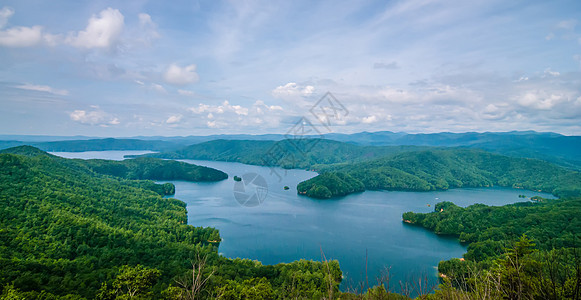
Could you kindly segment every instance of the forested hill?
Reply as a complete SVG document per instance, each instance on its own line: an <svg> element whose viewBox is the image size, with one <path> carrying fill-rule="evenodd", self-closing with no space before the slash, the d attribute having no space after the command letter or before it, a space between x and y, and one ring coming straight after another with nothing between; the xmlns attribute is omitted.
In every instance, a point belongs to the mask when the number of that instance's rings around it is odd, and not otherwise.
<svg viewBox="0 0 581 300"><path fill-rule="evenodd" d="M509 157L478 150L456 149L435 149L422 151L405 152L379 159L350 164L320 165L316 167L321 174L299 184L297 188L299 193L318 198L328 198L365 190L402 190L419 191L444 190L449 188L503 186L543 191L562 197L581 194L581 173L540 160Z"/></svg>
<svg viewBox="0 0 581 300"><path fill-rule="evenodd" d="M497 207L476 204L465 208L459 207L450 202L438 203L432 213L419 213L407 212L403 214L404 222L422 226L439 234L458 236L461 241L469 243L467 252L462 259L456 258L438 263L438 269L447 285L441 286L442 291L436 291L434 299L581 299L581 197L574 198L551 200L539 202L525 202Z"/></svg>
<svg viewBox="0 0 581 300"><path fill-rule="evenodd" d="M516 157L537 158L558 164L572 169L581 170L581 136L569 136L548 132L520 131L506 132L476 132L454 133L447 132L424 134L411 134L399 132L379 131L381 132L363 132L351 134L345 134L333 133L324 135L324 139L365 146L410 146L433 147L460 147L484 150L498 154ZM268 135L221 135L177 137L147 137L92 139L85 137L66 137L34 136L0 136L0 149L21 145L31 145L46 151L91 151L114 150L146 150L170 152L180 149L175 156L186 155L179 158L194 158L199 147L193 147L189 154L186 146L218 140L249 141L267 141L271 143L289 138L289 136L280 134L270 134ZM244 154L234 157L243 159L254 160ZM207 155L218 157L221 152L206 153ZM219 160L234 159L231 157L225 157ZM303 138L313 139L313 136L303 136Z"/></svg>
<svg viewBox="0 0 581 300"><path fill-rule="evenodd" d="M173 159L193 159L237 162L256 165L277 166L285 168L308 168L317 164L330 164L344 162L357 162L386 156L401 152L417 150L427 148L418 146L365 146L322 139L299 139L295 140L287 139L279 141L231 140L216 140L193 145L169 152L147 154L143 156Z"/></svg>
<svg viewBox="0 0 581 300"><path fill-rule="evenodd" d="M351 134L329 134L324 137L339 141L356 143L362 145L390 146L397 145L408 145L446 147L464 147L484 150L495 153L509 156L541 159L581 171L581 136L567 136L555 133L547 132L523 131L501 132L486 132L480 133L476 132L454 133L447 132L423 134L412 134L383 131L381 132L363 132Z"/></svg>
<svg viewBox="0 0 581 300"><path fill-rule="evenodd" d="M9 154L0 154L0 210L1 215L0 277L3 284L13 283L15 287L25 291L44 291L60 295L71 293L92 298L102 283L116 273L118 267L125 264L153 266L161 269L165 277L175 275L175 268L183 269L183 265L195 251L211 252L213 248L209 240L219 240L218 230L184 225L187 220L184 202L173 199L163 199L157 193L141 188L138 181L128 181L97 175L69 161L44 155L28 156Z"/></svg>
<svg viewBox="0 0 581 300"><path fill-rule="evenodd" d="M140 158L121 161L100 160L96 159L90 160L79 160L81 159L69 160L51 155L43 151L31 146L19 146L7 149L0 150L0 153L5 153L18 154L28 156L43 156L58 160L62 163L87 168L99 174L109 175L129 179L170 180L201 181L217 181L225 179L229 176L225 173L215 169L186 163L152 158Z"/></svg>
<svg viewBox="0 0 581 300"><path fill-rule="evenodd" d="M0 153L0 299L186 299L190 297L207 299L222 295L247 299L272 299L285 297L319 299L330 292L336 294L342 277L337 261L325 263L302 261L266 267L255 261L225 258L218 255L216 247L220 240L218 230L211 228L203 228L187 225L186 204L178 200L162 197L149 185L143 185L144 181L129 180L96 173L82 161L59 158L30 147L18 147L10 151L18 154ZM195 293L191 291L192 263L200 267L200 282L204 282Z"/></svg>

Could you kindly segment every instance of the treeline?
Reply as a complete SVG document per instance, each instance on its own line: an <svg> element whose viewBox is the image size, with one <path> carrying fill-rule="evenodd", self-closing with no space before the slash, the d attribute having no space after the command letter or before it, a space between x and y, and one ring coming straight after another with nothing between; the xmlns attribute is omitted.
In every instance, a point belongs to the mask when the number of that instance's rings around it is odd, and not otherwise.
<svg viewBox="0 0 581 300"><path fill-rule="evenodd" d="M403 220L409 223L420 225L433 231L438 234L458 236L461 242L470 243L465 258L470 260L481 261L496 257L502 253L507 246L506 241L514 241L524 234L535 241L538 249L546 250L554 248L562 248L581 247L581 198L548 200L540 202L525 202L496 207L477 204L464 208L457 206L450 202L443 202L436 204L434 212L428 214L408 212L403 214Z"/></svg>
<svg viewBox="0 0 581 300"><path fill-rule="evenodd" d="M431 148L415 146L364 146L321 139L288 140L275 141L217 140L193 145L171 152L148 154L147 156L176 159L197 159L239 162L248 164L317 170L321 175L304 182L298 188L299 193L318 198L328 198L365 190L394 190L417 191L445 190L450 188L502 186L544 191L562 197L581 193L581 176L578 172L540 160L505 156L484 151L458 148ZM333 174L322 175L328 172Z"/></svg>
<svg viewBox="0 0 581 300"><path fill-rule="evenodd" d="M411 146L365 146L322 139L307 138L294 140L290 139L279 141L235 140L216 140L188 146L174 151L148 154L144 156L171 159L192 159L236 162L255 165L268 166L276 166L284 168L294 168L307 169L317 164L329 164L347 162L357 162L386 156L401 152L422 149L427 147Z"/></svg>
<svg viewBox="0 0 581 300"><path fill-rule="evenodd" d="M121 161L113 161L96 159L81 161L90 169L98 173L129 179L171 180L198 181L218 181L228 178L228 175L222 171L207 167L201 166L170 160L164 160L153 158L137 158L133 159L128 159Z"/></svg>
<svg viewBox="0 0 581 300"><path fill-rule="evenodd" d="M440 262L438 269L443 275L445 284L441 286L434 299L495 299L499 298L512 299L579 299L581 295L581 220L581 198L577 197L563 200L550 200L534 203L530 202L513 204L500 207L491 207L480 204L462 208L448 202L443 202L436 205L434 212L426 214L408 212L403 215L404 222L422 226L440 234L459 236L460 241L469 243L468 250L462 259L454 259Z"/></svg>
<svg viewBox="0 0 581 300"><path fill-rule="evenodd" d="M274 299L292 295L297 298L319 299L326 295L339 293L338 286L341 280L341 271L337 261L322 262L300 261L272 266L265 266L255 261L225 258L218 255L217 248L221 239L217 229L188 226L185 203L175 199L160 197L154 182L132 180L96 173L82 161L59 158L30 147L11 150L25 155L0 153L0 299L120 299L136 297L142 299L190 299L194 292L195 298L250 299Z"/></svg>
<svg viewBox="0 0 581 300"><path fill-rule="evenodd" d="M0 153L5 153L18 154L28 156L38 156L38 155L50 157L55 160L60 160L62 163L74 168L86 168L99 174L108 175L118 177L125 179L150 180L169 180L200 181L217 181L226 179L228 175L222 171L207 167L170 160L164 160L153 158L143 158L129 159L121 161L116 161L97 159L85 160L77 159L69 160L54 156L36 148L31 146L20 146L2 150L0 150ZM146 185L150 188L161 189L153 184L141 182L140 186ZM166 184L164 190L171 189L170 184Z"/></svg>
<svg viewBox="0 0 581 300"><path fill-rule="evenodd" d="M328 198L341 195L352 186L359 187L362 183L366 190L394 190L417 191L445 190L451 188L501 186L534 190L546 192L562 197L581 194L581 173L540 160L510 157L494 154L479 150L455 149L435 149L433 150L404 152L379 159L350 164L318 165L314 167L322 174L299 184L299 193L307 194L310 190L324 191L316 196L320 198ZM334 175L324 175L330 172Z"/></svg>
<svg viewBox="0 0 581 300"><path fill-rule="evenodd" d="M323 199L330 198L334 196L341 196L356 192L360 192L365 190L364 184L360 181L344 173L336 172L328 172L302 182L297 185L297 189L298 193L310 197Z"/></svg>

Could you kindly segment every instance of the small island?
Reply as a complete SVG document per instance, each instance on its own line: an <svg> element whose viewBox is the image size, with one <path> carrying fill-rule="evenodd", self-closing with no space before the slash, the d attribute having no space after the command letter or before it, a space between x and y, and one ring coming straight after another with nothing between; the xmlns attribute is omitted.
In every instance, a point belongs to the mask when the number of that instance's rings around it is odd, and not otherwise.
<svg viewBox="0 0 581 300"><path fill-rule="evenodd" d="M235 175L233 178L234 181L239 182L243 179L242 178Z"/></svg>
<svg viewBox="0 0 581 300"><path fill-rule="evenodd" d="M283 189L285 190L289 190L289 186L284 186Z"/></svg>

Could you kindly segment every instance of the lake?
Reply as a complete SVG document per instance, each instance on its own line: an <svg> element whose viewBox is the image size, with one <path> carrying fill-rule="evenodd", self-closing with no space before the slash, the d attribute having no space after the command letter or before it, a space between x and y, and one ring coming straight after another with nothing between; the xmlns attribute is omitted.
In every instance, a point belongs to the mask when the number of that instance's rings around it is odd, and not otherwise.
<svg viewBox="0 0 581 300"><path fill-rule="evenodd" d="M174 197L187 203L188 224L199 226L211 226L219 229L222 240L218 251L223 255L232 258L240 257L260 261L264 264L273 264L301 259L322 260L322 252L327 259L338 259L344 276L342 290L357 286L365 280L366 259L369 284L376 284L376 279L386 267L390 268L392 287L398 282L426 276L432 283L437 284L437 265L439 261L461 256L467 250L456 238L439 236L425 229L402 222L402 213L409 211L420 212L431 212L436 202L449 201L463 207L476 203L491 205L502 205L521 201L519 194L552 198L550 194L505 188L471 188L432 192L404 192L368 191L330 200L317 200L297 195L296 184L317 174L303 170L288 170L225 162L181 160L187 162L219 169L227 173L229 178L220 182L198 183L175 181L176 193ZM121 159L123 154L139 154L139 151L96 151L91 155L82 152L72 153L52 153L69 158L82 158ZM254 186L250 184L240 191L241 184L234 181L233 176L242 176L245 183L249 177L244 174L258 174L265 180ZM258 206L241 206L240 195L266 195ZM235 188L238 194L235 198Z"/></svg>

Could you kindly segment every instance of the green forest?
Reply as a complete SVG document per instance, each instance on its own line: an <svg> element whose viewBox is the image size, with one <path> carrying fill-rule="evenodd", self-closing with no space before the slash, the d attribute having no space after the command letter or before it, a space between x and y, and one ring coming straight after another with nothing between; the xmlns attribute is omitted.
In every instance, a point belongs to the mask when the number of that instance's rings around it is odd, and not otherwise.
<svg viewBox="0 0 581 300"><path fill-rule="evenodd" d="M364 190L388 190L421 191L444 190L451 188L500 186L541 191L551 193L560 197L565 197L581 194L581 173L544 161L533 159L508 157L479 150L457 149L433 149L435 150L408 151L377 159L356 163L348 163L314 166L321 174L299 184L298 189L299 193L318 198L328 198Z"/></svg>
<svg viewBox="0 0 581 300"><path fill-rule="evenodd" d="M274 299L289 295L301 298L317 299L337 292L341 277L338 261L299 261L267 267L256 261L224 258L217 253L220 237L217 229L196 227L187 224L185 204L179 200L162 197L154 182L129 179L100 174L90 169L95 166L82 161L57 158L29 146L7 150L18 154L0 153L0 223L0 281L2 285L0 293L2 299L191 299L195 298L246 299Z"/></svg>
<svg viewBox="0 0 581 300"><path fill-rule="evenodd" d="M415 146L365 146L324 139L286 139L279 141L233 140L216 140L192 145L173 151L148 154L143 156L171 159L192 159L224 161L266 166L278 166L284 168L293 168L308 169L317 164L329 164L345 162L358 162L402 152L423 149L427 147Z"/></svg>
<svg viewBox="0 0 581 300"><path fill-rule="evenodd" d="M69 160L63 159L49 154L31 146L19 146L0 151L0 153L4 153L19 154L29 156L43 155L51 157L55 160L59 160L64 164L74 167L86 168L98 174L109 175L126 179L153 180L159 180L166 181L173 180L196 181L217 181L226 179L228 175L221 171L211 168L176 161L151 158L139 158L120 161L116 161L97 159L83 160L79 159Z"/></svg>
<svg viewBox="0 0 581 300"><path fill-rule="evenodd" d="M216 140L193 145L169 152L148 154L145 156L174 159L198 159L237 162L257 165L316 170L320 175L299 184L298 193L311 197L324 199L367 190L386 190L419 191L445 190L451 188L500 186L527 189L548 192L560 197L579 194L581 190L581 174L577 171L542 160L495 154L478 149L456 148L443 148L419 146L366 146L323 139L288 139L280 141L229 140Z"/></svg>
<svg viewBox="0 0 581 300"><path fill-rule="evenodd" d="M174 194L174 184L158 184L151 180L185 180L196 181L223 180L228 176L219 170L149 157L120 161L65 159L54 156L33 147L22 146L0 151L0 200L2 225L0 231L0 299L344 299L409 299L410 293L402 288L397 295L387 280L349 293L338 290L343 276L338 261L327 261L322 254L321 262L301 260L286 264L266 265L246 259L229 259L217 254L221 239L218 230L187 225L186 205L178 200L162 196ZM441 284L435 289L418 290L415 294L419 299L579 299L581 295L581 193L578 173L546 162L529 159L517 159L476 150L453 149L395 152L383 158L344 164L318 165L322 174L297 185L298 192L316 198L325 198L373 189L431 190L458 187L500 185L547 191L560 196L557 200L537 198L533 201L497 207L478 204L463 208L448 202L437 203L433 212L426 214L406 212L402 220L410 226L422 226L438 234L455 236L469 247L463 258L439 262L438 270L442 275ZM381 183L379 175L389 179L390 187Z"/></svg>
<svg viewBox="0 0 581 300"><path fill-rule="evenodd" d="M519 203L498 207L492 207L477 203L464 209L449 202L443 202L436 204L434 212L425 214L409 212L403 214L403 221L414 226L422 226L438 234L457 236L461 242L468 243L468 251L462 258L439 262L438 270L444 276L444 283L436 293L436 299L453 299L457 296L466 299L579 299L581 295L581 208L581 198L577 196L572 198Z"/></svg>

